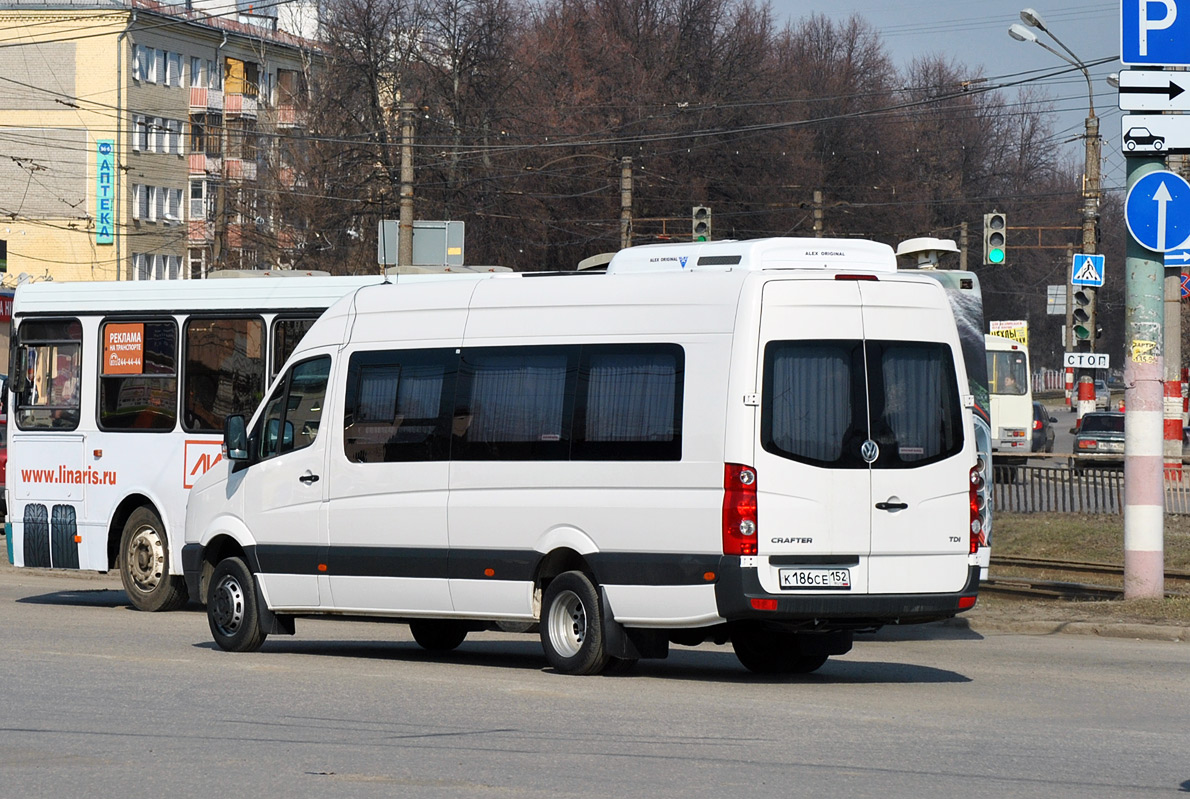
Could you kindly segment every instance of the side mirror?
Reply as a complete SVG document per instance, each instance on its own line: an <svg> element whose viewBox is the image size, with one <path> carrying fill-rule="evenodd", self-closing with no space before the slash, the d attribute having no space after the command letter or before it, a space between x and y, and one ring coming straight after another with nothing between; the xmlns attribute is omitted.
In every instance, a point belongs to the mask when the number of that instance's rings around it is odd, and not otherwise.
<svg viewBox="0 0 1190 799"><path fill-rule="evenodd" d="M241 415L233 415L226 418L224 424L224 456L230 461L246 461L249 457L247 432L245 418Z"/></svg>
<svg viewBox="0 0 1190 799"><path fill-rule="evenodd" d="M1051 416L1049 419L1050 423L1052 423L1056 424L1058 421L1056 417Z"/></svg>
<svg viewBox="0 0 1190 799"><path fill-rule="evenodd" d="M10 350L9 359L9 390L18 395L25 393L28 389L28 382L26 360L27 348L14 343Z"/></svg>

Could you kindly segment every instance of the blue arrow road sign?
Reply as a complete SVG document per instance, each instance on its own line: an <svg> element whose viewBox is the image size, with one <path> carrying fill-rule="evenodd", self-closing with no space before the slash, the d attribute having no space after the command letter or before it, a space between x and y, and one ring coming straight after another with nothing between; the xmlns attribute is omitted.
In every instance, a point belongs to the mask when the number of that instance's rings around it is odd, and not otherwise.
<svg viewBox="0 0 1190 799"><path fill-rule="evenodd" d="M1125 203L1125 215L1127 226L1134 239L1149 250L1163 252L1180 249L1190 244L1190 183L1177 174L1167 171L1155 171L1142 176L1129 190Z"/></svg>
<svg viewBox="0 0 1190 799"><path fill-rule="evenodd" d="M1164 263L1169 266L1190 267L1190 248L1182 248L1164 252Z"/></svg>
<svg viewBox="0 0 1190 799"><path fill-rule="evenodd" d="M1102 287L1104 283L1104 269L1105 255L1075 254L1072 259L1071 276L1071 285L1084 286Z"/></svg>
<svg viewBox="0 0 1190 799"><path fill-rule="evenodd" d="M1131 65L1190 66L1190 0L1121 0L1121 62Z"/></svg>

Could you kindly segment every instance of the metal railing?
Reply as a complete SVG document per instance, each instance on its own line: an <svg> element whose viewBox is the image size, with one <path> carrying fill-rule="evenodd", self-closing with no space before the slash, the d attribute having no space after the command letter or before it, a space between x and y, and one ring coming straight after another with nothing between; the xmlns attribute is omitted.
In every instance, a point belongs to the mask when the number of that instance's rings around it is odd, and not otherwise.
<svg viewBox="0 0 1190 799"><path fill-rule="evenodd" d="M1075 471L1064 464L1051 464L1014 466L998 464L993 465L993 511L1017 513L1059 512L1122 514L1124 506L1123 491L1123 470L1118 467L1081 466ZM1169 514L1190 515L1190 469L1166 469L1164 483L1165 512Z"/></svg>

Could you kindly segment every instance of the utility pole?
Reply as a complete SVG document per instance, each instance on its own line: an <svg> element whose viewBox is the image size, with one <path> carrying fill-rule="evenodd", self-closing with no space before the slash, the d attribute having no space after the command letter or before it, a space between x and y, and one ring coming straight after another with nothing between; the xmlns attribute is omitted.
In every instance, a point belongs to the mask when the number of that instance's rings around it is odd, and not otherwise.
<svg viewBox="0 0 1190 799"><path fill-rule="evenodd" d="M400 106L401 141L401 160L400 164L401 184L400 193L398 251L398 266L411 266L413 259L413 183L414 179L413 160L413 121L414 105L409 102L402 102Z"/></svg>
<svg viewBox="0 0 1190 799"><path fill-rule="evenodd" d="M625 249L631 246L632 238L632 194L633 190L632 157L625 156L621 160L621 211L620 234L620 249Z"/></svg>
<svg viewBox="0 0 1190 799"><path fill-rule="evenodd" d="M962 221L960 231L960 260L959 267L960 271L968 271L968 243L969 229L968 222Z"/></svg>

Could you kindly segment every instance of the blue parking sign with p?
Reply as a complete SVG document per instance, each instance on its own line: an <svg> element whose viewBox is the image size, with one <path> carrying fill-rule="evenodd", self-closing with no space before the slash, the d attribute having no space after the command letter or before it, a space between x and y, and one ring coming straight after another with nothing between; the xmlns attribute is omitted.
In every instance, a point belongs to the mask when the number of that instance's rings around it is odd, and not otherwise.
<svg viewBox="0 0 1190 799"><path fill-rule="evenodd" d="M1176 66L1190 66L1190 0L1121 0L1121 61L1127 65Z"/></svg>

